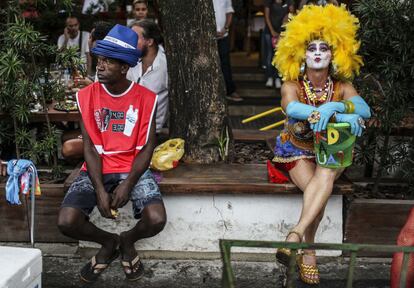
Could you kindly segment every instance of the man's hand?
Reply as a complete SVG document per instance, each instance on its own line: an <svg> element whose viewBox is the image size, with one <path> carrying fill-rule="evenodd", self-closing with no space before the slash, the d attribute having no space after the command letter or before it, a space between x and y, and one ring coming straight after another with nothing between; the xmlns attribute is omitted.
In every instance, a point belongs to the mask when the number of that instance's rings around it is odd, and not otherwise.
<svg viewBox="0 0 414 288"><path fill-rule="evenodd" d="M102 217L107 218L113 219L114 217L111 212L110 207L111 202L111 198L110 194L105 191L101 191L103 192L98 192L96 193L97 197L97 206L99 210Z"/></svg>
<svg viewBox="0 0 414 288"><path fill-rule="evenodd" d="M111 204L111 208L115 210L122 207L126 205L129 200L130 197L130 193L132 189L131 184L130 186L126 180L124 180L117 186L113 193L114 194L113 199Z"/></svg>
<svg viewBox="0 0 414 288"><path fill-rule="evenodd" d="M65 27L64 30L64 35L65 41L68 41L70 37L69 35L69 31L67 27Z"/></svg>
<svg viewBox="0 0 414 288"><path fill-rule="evenodd" d="M217 35L216 33L217 38L219 38L219 39L224 37L225 33L226 33L226 29L222 29L221 31L217 31Z"/></svg>
<svg viewBox="0 0 414 288"><path fill-rule="evenodd" d="M95 82L92 81L92 80L87 77L86 78L78 77L74 79L74 86L77 88L83 88Z"/></svg>

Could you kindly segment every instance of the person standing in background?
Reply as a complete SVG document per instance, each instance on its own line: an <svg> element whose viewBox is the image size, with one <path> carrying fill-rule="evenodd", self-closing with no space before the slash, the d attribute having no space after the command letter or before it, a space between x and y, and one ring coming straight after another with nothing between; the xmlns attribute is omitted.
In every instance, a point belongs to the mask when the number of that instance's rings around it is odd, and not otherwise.
<svg viewBox="0 0 414 288"><path fill-rule="evenodd" d="M241 101L243 100L238 94L232 78L232 74L230 60L230 44L228 34L229 30L232 20L232 15L234 12L232 5L231 0L213 0L214 11L215 13L217 37L218 49L220 59L221 67L226 87L226 99L233 101Z"/></svg>
<svg viewBox="0 0 414 288"><path fill-rule="evenodd" d="M266 24L264 32L265 42L265 50L266 70L265 74L267 79L265 86L271 88L274 82L276 88L281 88L281 81L278 75L277 71L271 63L273 58L274 52L275 47L278 41L282 28L282 24L286 22L288 14L295 12L293 0L264 0L264 10L265 20Z"/></svg>
<svg viewBox="0 0 414 288"><path fill-rule="evenodd" d="M332 4L336 6L339 6L338 1L334 0L301 0L300 4L299 5L299 10L303 8L304 5L315 5L324 6L328 4Z"/></svg>

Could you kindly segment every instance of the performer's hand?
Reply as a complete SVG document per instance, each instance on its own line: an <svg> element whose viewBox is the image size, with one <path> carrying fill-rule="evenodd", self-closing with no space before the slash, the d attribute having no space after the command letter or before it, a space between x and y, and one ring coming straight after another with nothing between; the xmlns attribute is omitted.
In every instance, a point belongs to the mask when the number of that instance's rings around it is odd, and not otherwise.
<svg viewBox="0 0 414 288"><path fill-rule="evenodd" d="M105 191L101 192L97 192L97 206L100 213L104 218L109 218L113 219L114 217L111 212L110 208L111 200L111 195Z"/></svg>
<svg viewBox="0 0 414 288"><path fill-rule="evenodd" d="M132 189L131 184L130 186L126 180L125 180L119 184L116 188L113 193L114 195L113 199L111 203L111 208L115 210L126 205L129 200L130 196L130 193Z"/></svg>
<svg viewBox="0 0 414 288"><path fill-rule="evenodd" d="M320 106L316 109L320 114L320 118L318 122L314 124L311 124L311 127L314 132L319 132L325 130L328 123L333 114L336 112L342 113L345 109L345 105L343 103L339 102L329 102Z"/></svg>
<svg viewBox="0 0 414 288"><path fill-rule="evenodd" d="M365 129L364 120L357 114L336 114L336 120L338 123L341 122L349 123L351 126L351 133L359 137L362 135L363 129L364 127Z"/></svg>

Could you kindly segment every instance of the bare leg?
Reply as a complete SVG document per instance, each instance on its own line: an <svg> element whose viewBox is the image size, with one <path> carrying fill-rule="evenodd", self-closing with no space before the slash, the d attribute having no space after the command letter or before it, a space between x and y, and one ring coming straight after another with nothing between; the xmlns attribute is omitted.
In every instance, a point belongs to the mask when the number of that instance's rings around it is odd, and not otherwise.
<svg viewBox="0 0 414 288"><path fill-rule="evenodd" d="M83 140L78 138L74 138L76 139L70 139L64 142L62 146L62 156L67 159L82 159L83 157L83 148L84 148L83 144Z"/></svg>
<svg viewBox="0 0 414 288"><path fill-rule="evenodd" d="M319 213L315 219L309 226L306 230L305 235L305 241L309 243L314 243L316 232L320 223L323 218L324 213L326 206L326 204L325 204L322 209ZM343 169L337 169L336 172L335 180L337 180L340 176L343 171Z"/></svg>
<svg viewBox="0 0 414 288"><path fill-rule="evenodd" d="M79 209L68 207L64 207L60 209L58 219L58 227L63 234L74 239L95 242L103 245L96 256L97 263L105 263L113 254L119 243L119 236L105 231L97 227L87 220L86 216Z"/></svg>
<svg viewBox="0 0 414 288"><path fill-rule="evenodd" d="M300 160L294 168L290 172L290 176L292 180L304 193L304 198L301 216L298 225L293 229L305 235L306 242L313 243L319 224L322 219L328 198L331 193L333 185L333 181L339 176L342 170L331 170L326 168L316 167L316 165L306 160ZM314 255L314 251L305 251L305 253L311 255L305 255L303 263L312 265L316 264L316 259ZM331 185L328 184L325 188L325 194L321 195L322 197L314 201L322 201L319 206L312 202L316 194L321 194L326 180L329 184L329 180L333 177ZM313 209L316 209L310 219L308 219L305 225L304 224L303 218L310 214L308 208L310 204ZM298 237L292 233L286 241L297 241ZM305 228L300 229L298 227L301 223Z"/></svg>
<svg viewBox="0 0 414 288"><path fill-rule="evenodd" d="M292 168L289 172L290 177L295 185L301 190L304 192L309 183L314 175L316 167L315 163L312 162L307 160L302 159L297 161L297 163L294 168ZM296 234L292 234L288 237L287 241L297 241L299 240L297 235ZM303 235L303 232L300 233Z"/></svg>
<svg viewBox="0 0 414 288"><path fill-rule="evenodd" d="M137 253L134 246L135 242L141 239L152 237L158 234L164 228L166 221L166 214L165 209L163 203L154 203L156 204L151 204L145 207L143 211L141 220L129 231L122 232L120 236L121 244L122 256L123 260L128 261L134 259Z"/></svg>
<svg viewBox="0 0 414 288"><path fill-rule="evenodd" d="M331 193L333 188L333 184L336 178L337 171L332 169L317 166L314 175L304 191L303 204L301 216L298 224L296 225L295 230L303 234L304 234L306 230L312 223L314 221L325 206Z"/></svg>

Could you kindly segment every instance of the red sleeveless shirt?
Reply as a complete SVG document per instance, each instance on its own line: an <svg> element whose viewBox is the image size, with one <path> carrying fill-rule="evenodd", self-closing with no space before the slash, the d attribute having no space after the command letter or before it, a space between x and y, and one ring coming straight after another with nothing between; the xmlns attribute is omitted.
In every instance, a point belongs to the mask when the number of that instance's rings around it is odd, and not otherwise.
<svg viewBox="0 0 414 288"><path fill-rule="evenodd" d="M157 97L154 93L144 87L132 82L130 86L124 93L117 95L113 95L107 90L103 84L96 82L80 90L76 95L79 108L85 129L102 160L102 173L129 173L131 169L135 157L147 142L149 137L150 128L156 107ZM86 171L86 162L81 169Z"/></svg>

